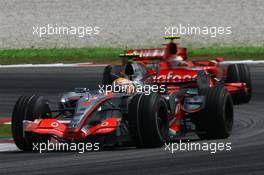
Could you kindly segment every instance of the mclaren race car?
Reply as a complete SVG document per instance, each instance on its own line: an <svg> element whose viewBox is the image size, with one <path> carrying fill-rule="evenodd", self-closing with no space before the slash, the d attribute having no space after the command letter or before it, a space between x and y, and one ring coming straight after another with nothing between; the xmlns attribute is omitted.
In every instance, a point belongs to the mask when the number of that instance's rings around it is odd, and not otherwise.
<svg viewBox="0 0 264 175"><path fill-rule="evenodd" d="M252 87L250 71L248 66L244 64L233 64L226 66L220 66L220 63L225 59L221 58L217 58L213 60L207 60L191 61L187 55L187 49L179 46L179 44L174 42L174 39L178 39L180 37L165 37L165 39L171 39L169 43L165 44L166 48L142 49L129 50L120 56L124 57L122 65L109 65L105 67L103 78L103 84L111 84L114 79L118 76L124 76L127 74L124 70L127 63L133 64L133 71L128 71L143 76L150 75L157 84L165 84L170 89L176 89L196 86L196 80L198 76L202 78L198 85L204 88L209 88L220 85L224 86L230 93L234 104L240 104L247 103L250 101L252 94Z"/></svg>
<svg viewBox="0 0 264 175"><path fill-rule="evenodd" d="M14 141L18 148L25 151L32 151L35 144L40 143L45 143L51 140L66 143L81 143L85 142L98 143L102 146L120 146L129 145L139 147L157 147L162 146L164 142L184 136L187 132L195 132L202 139L221 139L228 138L231 134L233 123L233 104L232 99L228 91L222 86L215 86L211 88L205 88L197 90L197 88L186 88L176 92L154 92L147 94L143 92L126 93L100 92L91 92L85 88L79 88L67 93L63 94L59 102L59 107L56 109L51 109L48 100L41 96L21 96L17 101L14 107L12 117L12 130Z"/></svg>

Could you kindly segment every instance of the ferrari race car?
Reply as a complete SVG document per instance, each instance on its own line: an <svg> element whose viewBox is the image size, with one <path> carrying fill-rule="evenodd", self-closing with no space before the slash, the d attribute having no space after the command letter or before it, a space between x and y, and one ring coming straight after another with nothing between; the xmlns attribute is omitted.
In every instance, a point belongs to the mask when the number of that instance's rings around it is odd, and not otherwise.
<svg viewBox="0 0 264 175"><path fill-rule="evenodd" d="M100 143L100 146L120 146L129 145L139 147L160 147L165 142L183 135L189 132L195 132L202 139L221 139L228 138L231 133L233 122L233 105L231 97L228 91L222 86L216 86L208 89L201 89L198 93L195 89L189 88L178 92L162 94L158 92L148 94L135 92L131 94L125 93L114 93L110 92L104 93L94 93L89 91L85 88L79 88L72 92L65 93L60 99L58 109L52 110L47 100L41 96L21 96L17 101L14 107L12 117L12 132L14 141L18 148L24 151L34 151L33 146L39 143L46 143L51 140L61 143Z"/></svg>
<svg viewBox="0 0 264 175"><path fill-rule="evenodd" d="M154 82L158 84L165 84L170 89L176 89L197 86L196 81L198 74L201 80L198 85L199 87L206 88L210 88L220 84L224 86L230 93L234 104L240 104L247 103L250 101L252 94L252 87L250 71L248 66L244 64L231 64L227 66L221 66L220 63L225 60L222 58L217 58L213 60L207 60L191 61L187 55L187 49L179 46L179 44L174 42L174 39L178 39L180 37L165 37L165 39L171 39L169 43L165 44L166 48L140 49L129 50L124 54L120 55L124 57L122 65L109 65L104 68L103 84L111 84L116 77L122 76L126 76L128 73L124 71L127 63L131 63L133 68L129 73L131 76L134 72L137 77L151 76Z"/></svg>

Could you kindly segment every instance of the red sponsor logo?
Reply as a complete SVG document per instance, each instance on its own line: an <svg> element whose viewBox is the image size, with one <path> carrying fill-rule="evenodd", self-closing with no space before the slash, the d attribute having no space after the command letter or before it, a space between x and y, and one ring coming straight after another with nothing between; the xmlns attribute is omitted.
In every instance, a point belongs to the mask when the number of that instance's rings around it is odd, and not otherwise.
<svg viewBox="0 0 264 175"><path fill-rule="evenodd" d="M154 76L153 78L155 82L163 83L168 82L184 82L195 81L197 76L196 74L194 75L185 75L173 74L173 71L171 71L166 74Z"/></svg>

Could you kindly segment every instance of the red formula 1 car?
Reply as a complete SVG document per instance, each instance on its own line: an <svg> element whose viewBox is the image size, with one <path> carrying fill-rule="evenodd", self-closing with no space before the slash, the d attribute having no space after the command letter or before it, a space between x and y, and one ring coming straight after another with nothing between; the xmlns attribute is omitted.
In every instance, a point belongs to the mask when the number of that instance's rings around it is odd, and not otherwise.
<svg viewBox="0 0 264 175"><path fill-rule="evenodd" d="M170 90L174 91L181 88L198 86L201 88L206 88L213 87L216 85L223 85L228 90L232 97L234 104L248 103L250 101L252 94L252 88L250 71L248 66L244 64L234 64L226 66L220 66L220 62L224 60L223 58L217 58L213 60L206 60L192 61L188 59L186 48L183 48L173 41L179 37L164 37L171 40L164 48L144 49L128 50L127 54L122 54L122 56L130 58L123 60L123 65L110 65L106 67L104 71L103 82L105 84L110 84L116 77L125 75L124 68L128 62L133 62L133 64L138 64L143 65L134 67L139 70L144 70L142 66L147 68L148 72L142 72L142 74L147 74L153 77L154 81L159 84L165 84ZM195 83L198 76L200 80L198 84Z"/></svg>

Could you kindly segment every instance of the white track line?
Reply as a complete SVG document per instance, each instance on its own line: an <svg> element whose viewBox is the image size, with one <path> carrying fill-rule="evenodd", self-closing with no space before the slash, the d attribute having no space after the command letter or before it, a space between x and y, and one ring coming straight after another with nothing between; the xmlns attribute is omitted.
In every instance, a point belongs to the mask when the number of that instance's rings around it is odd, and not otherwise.
<svg viewBox="0 0 264 175"><path fill-rule="evenodd" d="M235 61L225 61L220 64L242 64L240 63L247 64L264 64L264 60L259 60L255 61L251 60L239 60Z"/></svg>
<svg viewBox="0 0 264 175"><path fill-rule="evenodd" d="M10 65L0 65L0 68L26 68L30 67L28 68L33 67L74 67L77 65L75 64L67 64L59 63L57 64L26 64Z"/></svg>
<svg viewBox="0 0 264 175"><path fill-rule="evenodd" d="M0 68L31 68L50 67L97 67L105 66L108 64L95 64L88 62L90 63L84 63L66 64L61 63L51 64L25 64L7 65L0 65ZM238 60L236 61L225 61L220 63L223 64L237 64L241 63L248 64L264 64L264 60L252 61L254 60Z"/></svg>
<svg viewBox="0 0 264 175"><path fill-rule="evenodd" d="M0 124L11 125L11 122L2 122L4 123L0 123Z"/></svg>
<svg viewBox="0 0 264 175"><path fill-rule="evenodd" d="M0 65L0 68L39 68L48 67L46 68L53 67L92 67L101 66L105 66L108 64L101 64L85 63L81 63L69 64L57 63L55 64L24 64L8 65Z"/></svg>
<svg viewBox="0 0 264 175"><path fill-rule="evenodd" d="M0 143L0 152L13 151L18 151L18 149L14 143Z"/></svg>

